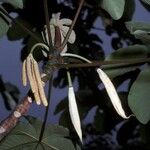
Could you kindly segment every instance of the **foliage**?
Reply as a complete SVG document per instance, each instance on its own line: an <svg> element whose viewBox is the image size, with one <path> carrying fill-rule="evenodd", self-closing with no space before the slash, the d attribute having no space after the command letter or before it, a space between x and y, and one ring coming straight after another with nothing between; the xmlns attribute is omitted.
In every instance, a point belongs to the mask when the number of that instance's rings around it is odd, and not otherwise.
<svg viewBox="0 0 150 150"><path fill-rule="evenodd" d="M57 125L47 125L42 141L39 142L40 133L40 129L42 125L42 122L33 117L27 116L25 120L25 121L18 123L18 124L6 138L1 142L0 149L6 150L7 149L17 150L21 149L25 150L26 149L35 149L35 148L39 150L45 149L48 150L54 149L55 150L59 150L63 149L68 150L76 150L74 149L80 150L79 145L74 145L70 138L69 132L67 129Z"/></svg>
<svg viewBox="0 0 150 150"><path fill-rule="evenodd" d="M76 93L77 103L81 120L84 122L86 118L88 118L90 112L94 110L93 117L90 124L83 124L82 126L84 138L84 150L95 149L101 146L101 149L149 149L150 134L148 134L150 116L149 101L150 94L149 90L150 85L149 55L150 51L149 43L150 37L150 24L145 22L131 21L135 11L136 1L134 0L86 0L77 21L74 29L75 29L77 39L74 44L68 44L68 51L72 53L78 54L92 60L103 61L107 63L100 66L108 75L112 80L116 88L118 89L126 83L126 87L118 92L124 108L128 114L133 113L135 116L124 122L116 113L113 109L105 90L93 68L74 68L70 69L72 81L73 80L77 79L78 90ZM39 128L41 127L42 122L28 116L26 121L18 124L14 130L1 142L0 149L14 148L14 150L19 149L34 149L37 144L37 142L39 145L37 149L62 149L67 150L76 149L80 149L78 144L76 144L77 139L69 115L69 111L67 105L68 99L66 96L57 106L54 113L55 115L61 113L59 120L59 124L69 128L69 130L60 126L48 124L42 141L38 143L38 139L40 132ZM36 0L36 5L34 0L1 0L2 3L0 7L0 37L6 35L10 41L22 40L21 61L25 59L33 45L39 42L44 42L41 33L45 24L43 5L42 0ZM64 2L53 0L48 2L50 16L54 13L61 12L61 16L65 18L73 18L80 2L75 0L64 0ZM59 88L63 88L67 86L66 69L60 69L57 76L53 79L53 86ZM113 49L109 56L105 56L105 51L103 48L103 38L100 36L105 33L106 35L110 36L110 42ZM47 60L40 51L36 51L34 55L37 61L42 61L44 65ZM3 13L3 10L7 10L8 13L15 12L18 16L13 20ZM139 0L144 7L149 11L150 9L150 0ZM98 18L101 18L103 25L103 29L99 31L94 27L99 25ZM19 25L23 25L37 37L38 37L38 41ZM0 93L4 94L4 88ZM75 63L79 61L72 59ZM118 64L113 63L118 61ZM8 100L8 99L5 95L5 99ZM8 91L6 87L5 91ZM116 133L114 138L114 132Z"/></svg>

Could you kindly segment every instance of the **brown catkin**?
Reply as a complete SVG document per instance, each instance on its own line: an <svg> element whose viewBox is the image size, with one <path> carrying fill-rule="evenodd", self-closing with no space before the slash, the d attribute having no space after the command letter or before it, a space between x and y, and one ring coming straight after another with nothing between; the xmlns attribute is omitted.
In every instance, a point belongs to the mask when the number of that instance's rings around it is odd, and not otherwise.
<svg viewBox="0 0 150 150"><path fill-rule="evenodd" d="M34 64L34 68L36 80L38 84L39 93L41 98L41 100L44 106L47 106L48 104L45 94L44 89L42 84L42 80L41 79L39 70L37 62L33 59Z"/></svg>
<svg viewBox="0 0 150 150"><path fill-rule="evenodd" d="M32 92L35 93L36 92L35 87L36 86L33 81L32 71L31 67L32 65L31 58L31 54L29 54L29 56L27 58L27 74L30 84Z"/></svg>
<svg viewBox="0 0 150 150"><path fill-rule="evenodd" d="M38 89L38 84L36 78L34 65L34 61L32 60L35 58L31 59L32 63L31 69L32 71L33 81L35 86L35 90L36 92L34 94L35 100L38 106L39 105L41 104L40 95Z"/></svg>
<svg viewBox="0 0 150 150"><path fill-rule="evenodd" d="M27 84L27 78L26 65L26 58L23 62L22 67L22 80L23 86L26 86Z"/></svg>

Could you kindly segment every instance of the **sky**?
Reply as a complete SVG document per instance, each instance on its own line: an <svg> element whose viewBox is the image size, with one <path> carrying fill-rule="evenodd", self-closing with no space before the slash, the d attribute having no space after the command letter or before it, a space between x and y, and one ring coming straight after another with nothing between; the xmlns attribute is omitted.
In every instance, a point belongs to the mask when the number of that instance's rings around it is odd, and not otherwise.
<svg viewBox="0 0 150 150"><path fill-rule="evenodd" d="M21 77L21 71L20 54L21 44L21 40L19 41L12 42L7 40L7 38L6 36L0 39L0 53L1 51L0 60L0 73L2 76L5 82L9 82L8 81L15 85L20 89L21 93L20 98L24 97L28 89L22 86ZM67 88L63 89L57 89L53 88L52 90L51 101L51 106L52 106L48 115L53 117L49 117L49 121L52 121L53 123L57 123L58 121L59 116L55 116L54 118L53 114L53 112L55 108L59 101L67 95ZM150 22L149 12L145 9L143 7L140 3L139 0L135 0L137 4L136 6L136 10L133 19L135 21L143 21ZM42 119L44 115L44 107L42 106L38 107L34 103L30 109L29 114L32 114L33 116L37 116ZM104 42L103 45L104 49L107 49L106 55L110 55L109 54L111 51L111 43L108 43L108 38L109 38L103 31L99 31L99 33ZM0 121L2 120L10 114L10 111L7 111L4 106L3 100L0 95L0 104L1 108L0 115ZM39 114L43 114L41 115L39 117ZM99 27L98 25L95 26Z"/></svg>

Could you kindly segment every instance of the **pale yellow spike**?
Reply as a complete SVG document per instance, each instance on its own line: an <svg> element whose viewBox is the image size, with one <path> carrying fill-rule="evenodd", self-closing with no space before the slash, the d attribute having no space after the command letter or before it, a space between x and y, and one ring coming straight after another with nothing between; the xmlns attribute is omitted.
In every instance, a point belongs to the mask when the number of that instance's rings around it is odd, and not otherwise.
<svg viewBox="0 0 150 150"><path fill-rule="evenodd" d="M32 61L32 67L31 65L32 69L31 67L32 71L33 81L35 86L35 90L36 92L34 94L35 100L38 106L39 105L41 104L40 95L38 89L38 84L36 80L35 71L35 69L33 59L31 59Z"/></svg>
<svg viewBox="0 0 150 150"><path fill-rule="evenodd" d="M27 58L27 63L26 61L27 69L27 74L30 84L32 92L35 93L36 92L35 87L33 80L32 72L31 68L32 64L31 59L31 54L29 54L29 56Z"/></svg>
<svg viewBox="0 0 150 150"><path fill-rule="evenodd" d="M45 94L44 89L42 84L42 80L41 79L39 70L37 62L33 59L34 64L34 68L36 80L38 84L38 88L41 99L42 102L44 106L47 106L48 104Z"/></svg>
<svg viewBox="0 0 150 150"><path fill-rule="evenodd" d="M22 67L22 80L23 86L26 86L27 84L27 78L26 65L26 58L23 62Z"/></svg>

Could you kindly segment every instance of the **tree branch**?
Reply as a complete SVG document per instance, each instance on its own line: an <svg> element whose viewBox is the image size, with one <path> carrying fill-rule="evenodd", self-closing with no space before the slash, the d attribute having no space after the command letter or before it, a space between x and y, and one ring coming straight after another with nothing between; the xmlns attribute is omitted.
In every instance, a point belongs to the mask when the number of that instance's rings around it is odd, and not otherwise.
<svg viewBox="0 0 150 150"><path fill-rule="evenodd" d="M48 5L47 0L43 0L44 8L45 17L47 32L48 30L48 39L50 51L49 52L51 51L53 54L54 49L52 43L51 33L50 26L49 14L48 9Z"/></svg>
<svg viewBox="0 0 150 150"><path fill-rule="evenodd" d="M48 114L49 109L50 105L51 92L52 88L52 77L53 79L52 75L49 81L48 95L47 97L48 101L48 106L46 108L44 116L44 121L42 125L41 131L39 139L39 143L40 143L43 137L46 125Z"/></svg>
<svg viewBox="0 0 150 150"><path fill-rule="evenodd" d="M81 0L80 4L74 18L70 28L69 29L69 30L60 48L58 49L64 49L64 48L67 43L72 31L74 27L76 22L81 10L84 3L84 0Z"/></svg>
<svg viewBox="0 0 150 150"><path fill-rule="evenodd" d="M15 109L5 120L0 123L0 140L2 140L2 138L8 134L16 125L18 121L29 109L32 102L32 101L31 97L28 96L27 95Z"/></svg>
<svg viewBox="0 0 150 150"><path fill-rule="evenodd" d="M26 97L22 100L20 104L17 106L16 107L10 115L0 123L0 140L8 134L16 125L19 120L23 115L27 113L31 105L33 100L32 98L32 96L33 98L32 93L30 89L29 92L28 92ZM46 83L49 79L50 78L46 78L44 77L43 76L42 81ZM52 73L56 68L57 67L52 67L50 69ZM55 57L54 59L56 59ZM52 61L53 63L53 60Z"/></svg>
<svg viewBox="0 0 150 150"><path fill-rule="evenodd" d="M107 69L112 69L124 67L136 66L144 63L148 63L150 62L150 58L138 58L140 59L124 60L126 59L122 60L108 61L92 61L92 63L69 63L72 61L67 62L69 61L67 59L66 61L64 60L66 63L62 64L55 64L55 67L60 68L58 69L69 68L67 69L72 68L81 68L94 67L98 67L100 66L101 68L106 70ZM50 67L54 67L53 64L52 66L48 66Z"/></svg>

